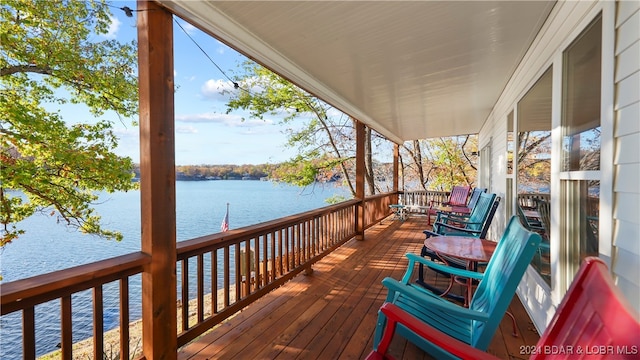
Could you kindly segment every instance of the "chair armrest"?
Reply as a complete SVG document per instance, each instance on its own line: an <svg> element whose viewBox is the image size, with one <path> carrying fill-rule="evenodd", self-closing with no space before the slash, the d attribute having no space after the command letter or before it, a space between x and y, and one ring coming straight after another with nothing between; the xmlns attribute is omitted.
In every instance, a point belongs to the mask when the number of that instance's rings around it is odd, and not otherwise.
<svg viewBox="0 0 640 360"><path fill-rule="evenodd" d="M448 216L446 220L451 220L451 221L459 224L470 225L475 225L479 224L482 225L482 223L478 222L472 222L467 220L461 219L450 219ZM437 222L434 224L441 225L439 224L447 225L447 223L445 222Z"/></svg>
<svg viewBox="0 0 640 360"><path fill-rule="evenodd" d="M451 212L445 211L438 211L437 214L438 218L441 219L445 220L449 220L449 219L456 222L468 220L470 216L468 215L461 215L455 214Z"/></svg>
<svg viewBox="0 0 640 360"><path fill-rule="evenodd" d="M424 230L423 232L427 237L428 238L432 236L441 236L441 235L435 232L428 230Z"/></svg>
<svg viewBox="0 0 640 360"><path fill-rule="evenodd" d="M475 230L464 228L459 227L443 223L439 223L438 226L458 232L462 232L470 234L478 235L483 231L481 230ZM469 223L472 224L476 224L474 223Z"/></svg>
<svg viewBox="0 0 640 360"><path fill-rule="evenodd" d="M383 279L382 283L389 291L387 298L387 302L392 302L396 296L396 294L400 294L420 304L421 307L428 308L432 311L438 311L449 314L453 317L468 319L483 322L489 321L489 316L487 313L474 310L461 306L437 296L426 294L410 285L404 284L392 278L388 277Z"/></svg>
<svg viewBox="0 0 640 360"><path fill-rule="evenodd" d="M445 334L412 316L394 304L390 303L386 303L381 307L380 311L386 316L387 320L382 339L376 350L367 357L367 360L376 359L385 359L385 354L390 344L394 334L396 326L399 323L403 325L421 337L438 347L464 360L471 360L475 359L482 360L494 360L498 358L479 350L467 344Z"/></svg>
<svg viewBox="0 0 640 360"><path fill-rule="evenodd" d="M408 268L407 272L403 278L401 283L407 284L410 282L411 274L416 262L420 263L433 269L439 271L447 273L456 276L467 277L478 280L482 280L485 274L472 271L470 271L436 263L420 256L412 253L407 253L406 255L409 260Z"/></svg>

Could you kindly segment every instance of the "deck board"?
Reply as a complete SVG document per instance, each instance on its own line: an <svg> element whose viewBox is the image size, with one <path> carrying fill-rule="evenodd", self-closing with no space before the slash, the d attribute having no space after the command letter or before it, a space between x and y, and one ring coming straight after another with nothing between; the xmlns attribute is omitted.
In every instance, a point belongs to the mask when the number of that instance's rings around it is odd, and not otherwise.
<svg viewBox="0 0 640 360"><path fill-rule="evenodd" d="M386 298L386 290L381 284L383 277L401 278L407 266L405 252L419 253L424 239L422 231L426 226L426 217L411 217L408 221L402 222L388 220L367 230L364 241L351 240L313 266L314 272L310 276L300 275L243 310L211 331L181 348L178 353L179 359L361 359L371 351L378 309ZM516 296L509 310L516 316L520 336L516 338L511 335L511 320L506 316L487 351L502 358L520 359L519 350L522 345L534 345L539 337ZM431 359L423 351L400 337L395 337L390 348L390 353L398 359ZM445 278L441 277L428 280L445 282ZM462 291L460 286L453 291Z"/></svg>

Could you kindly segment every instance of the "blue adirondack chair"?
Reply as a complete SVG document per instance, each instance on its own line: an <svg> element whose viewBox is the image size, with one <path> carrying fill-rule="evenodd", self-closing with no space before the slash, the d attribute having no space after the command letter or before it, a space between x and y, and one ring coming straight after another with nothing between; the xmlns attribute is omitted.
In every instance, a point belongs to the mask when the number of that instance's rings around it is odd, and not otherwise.
<svg viewBox="0 0 640 360"><path fill-rule="evenodd" d="M488 189L484 188L477 188L477 187L472 190L470 197L469 195L469 200L466 206L451 206L451 211L448 212L450 213L467 215L470 214L473 209L477 203L479 199L481 193L486 193ZM440 211L446 213L446 211Z"/></svg>
<svg viewBox="0 0 640 360"><path fill-rule="evenodd" d="M600 258L588 257L584 261L571 286L562 301L549 325L536 344L530 347L541 351L532 351L531 359L571 359L579 357L581 350L597 349L592 355L600 359L638 359L638 350L640 346L640 316L616 286L606 264ZM439 331L432 326L419 320L391 303L385 303L381 309L389 319L383 338L378 347L367 356L367 360L393 359L386 353L398 324L403 324L421 337L433 344L462 359L469 360L498 360L497 357L472 347ZM605 345L610 351L599 350Z"/></svg>
<svg viewBox="0 0 640 360"><path fill-rule="evenodd" d="M526 230L520 223L517 217L512 217L488 264L484 273L464 270L436 263L414 254L407 254L409 261L408 269L400 282L391 278L384 278L383 285L389 289L386 301L396 305L417 318L444 333L481 350L486 350L510 303L521 278L536 252L541 239L539 234ZM478 286L467 308L448 301L412 282L413 273L416 263L447 272L455 276L468 277L479 280ZM400 324L396 332L436 358L451 358L450 354L426 341ZM385 314L379 313L374 340L374 349L379 345L386 323Z"/></svg>
<svg viewBox="0 0 640 360"><path fill-rule="evenodd" d="M466 216L440 212L437 216L432 230L423 230L427 237L433 236L446 235L482 237L487 234L482 234L483 226L488 218L496 198L496 194L490 193L481 193L476 204L470 214Z"/></svg>
<svg viewBox="0 0 640 360"><path fill-rule="evenodd" d="M494 194L481 193L477 203L469 217L464 218L454 215L438 215L441 220L437 220L434 224L434 231L428 230L423 231L427 237L434 236L449 235L485 238L500 201L500 197L498 197ZM424 267L420 263L417 283L433 291L439 292L439 289L432 287L424 282ZM429 257L433 261L441 259L436 254L425 246L423 246L420 256ZM460 268L465 268L465 262L454 259L447 259L449 265ZM453 225L453 221L458 221L457 225L463 225L459 226ZM454 294L450 296L456 298Z"/></svg>

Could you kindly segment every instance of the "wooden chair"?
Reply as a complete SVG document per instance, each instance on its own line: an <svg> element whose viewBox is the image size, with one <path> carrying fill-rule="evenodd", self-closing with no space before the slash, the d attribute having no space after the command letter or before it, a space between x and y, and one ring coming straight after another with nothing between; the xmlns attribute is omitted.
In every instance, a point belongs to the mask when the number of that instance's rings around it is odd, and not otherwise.
<svg viewBox="0 0 640 360"><path fill-rule="evenodd" d="M539 233L543 235L545 231L541 222L540 219L531 218L526 216L523 207L517 204L517 214L522 224L528 229Z"/></svg>
<svg viewBox="0 0 640 360"><path fill-rule="evenodd" d="M434 223L434 229L438 229L438 232L427 230L423 231L427 237L434 236L449 235L475 237L484 239L486 236L496 212L501 198L494 195L496 194L483 194L480 195L483 199L478 201L478 205L474 209L474 213L478 209L486 207L488 203L494 199L487 213L485 214L471 214L478 216L475 218L469 217L470 221L465 222L466 227L454 226L443 221ZM420 263L418 273L418 278L417 282L428 289L436 293L442 292L442 290L431 286L424 281L424 267ZM439 256L425 246L423 246L420 255L424 257L428 257L433 261L440 260ZM465 262L454 258L447 258L447 262L451 266L465 269ZM484 220L476 220L479 221L484 221L479 229L475 220L484 217ZM451 298L458 300L460 298L451 293ZM452 218L460 218L455 216ZM482 212L478 210L478 213Z"/></svg>
<svg viewBox="0 0 640 360"><path fill-rule="evenodd" d="M544 238L549 239L550 229L550 221L551 223L550 214L550 203L545 200L539 200L537 203L537 210L540 217L540 223L545 233Z"/></svg>
<svg viewBox="0 0 640 360"><path fill-rule="evenodd" d="M597 258L591 257L585 259L569 290L563 299L550 323L536 345L527 346L525 352L531 355L530 359L572 359L577 357L605 359L638 359L640 352L640 316L625 299L622 293L615 285L605 263ZM411 331L416 336L445 352L449 357L454 356L462 359L495 360L494 356L471 346L439 330L432 323L424 322L393 303L384 303L380 311L387 320L383 336L377 347L366 359L372 360L379 359L393 359L386 353L395 331L402 327Z"/></svg>
<svg viewBox="0 0 640 360"><path fill-rule="evenodd" d="M471 192L468 203L464 206L451 206L451 209L450 213L457 214L470 214L473 209L476 205L480 197L480 194L488 192L486 188L474 188Z"/></svg>
<svg viewBox="0 0 640 360"><path fill-rule="evenodd" d="M471 213L467 216L458 215L454 214L438 213L437 217L432 230L424 230L423 232L427 237L445 235L468 236L483 238L485 237L489 227L486 224L488 219L491 224L490 217L493 218L500 200L493 194L481 193L476 205Z"/></svg>
<svg viewBox="0 0 640 360"><path fill-rule="evenodd" d="M443 206L452 206L466 207L467 203L467 199L469 195L470 190L470 186L454 186L447 201L442 203L438 203L430 202L427 212L428 221L428 225L431 225L431 216L437 215L438 210Z"/></svg>
<svg viewBox="0 0 640 360"><path fill-rule="evenodd" d="M386 302L392 303L424 322L429 324L444 333L481 350L485 350L489 344L514 295L515 291L537 248L541 238L538 234L526 230L519 222L517 218L512 217L484 273L459 269L432 262L415 254L407 254L409 261L408 269L400 282L391 278L385 278L382 283L388 290ZM426 266L458 276L479 280L479 284L467 308L441 298L411 281L416 263L420 263ZM451 357L447 352L431 344L404 326L397 326L396 332L436 358ZM387 320L385 313L380 313L378 319L374 340L374 349L380 343Z"/></svg>

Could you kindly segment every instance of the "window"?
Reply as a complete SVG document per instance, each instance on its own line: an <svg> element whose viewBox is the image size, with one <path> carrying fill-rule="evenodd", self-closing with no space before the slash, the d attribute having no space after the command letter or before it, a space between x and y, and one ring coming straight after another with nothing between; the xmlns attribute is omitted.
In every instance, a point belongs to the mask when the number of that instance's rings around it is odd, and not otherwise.
<svg viewBox="0 0 640 360"><path fill-rule="evenodd" d="M506 179L505 208L505 213L507 220L513 215L514 203L514 177L513 173L515 141L514 136L514 113L512 110L507 117L507 147L506 162L507 160L506 169Z"/></svg>
<svg viewBox="0 0 640 360"><path fill-rule="evenodd" d="M482 148L480 152L481 177L479 182L479 186L491 190L491 144L492 140L490 139L489 143Z"/></svg>
<svg viewBox="0 0 640 360"><path fill-rule="evenodd" d="M550 229L551 225L550 197L551 165L551 128L552 106L552 68L548 68L517 104L517 157L516 161L517 171L516 175L518 200L516 206L517 213L524 226L531 230L539 233L542 237L542 242L531 264L549 286L551 279Z"/></svg>
<svg viewBox="0 0 640 360"><path fill-rule="evenodd" d="M583 31L565 51L563 55L562 137L561 205L562 209L561 219L566 225L562 230L563 242L565 244L568 263L567 275L572 276L585 256L597 256L599 252L599 231L600 157L601 95L602 17L598 17Z"/></svg>

